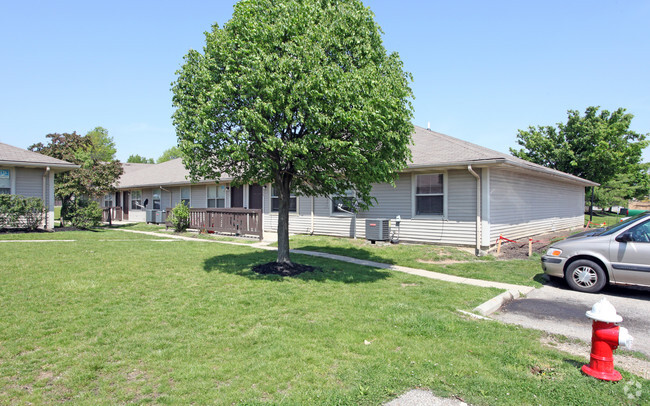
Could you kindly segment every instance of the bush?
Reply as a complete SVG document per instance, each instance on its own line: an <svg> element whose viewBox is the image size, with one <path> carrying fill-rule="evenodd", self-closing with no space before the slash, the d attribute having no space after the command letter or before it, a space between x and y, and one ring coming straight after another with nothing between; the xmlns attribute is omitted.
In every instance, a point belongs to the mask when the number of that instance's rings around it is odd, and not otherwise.
<svg viewBox="0 0 650 406"><path fill-rule="evenodd" d="M17 195L8 195L4 194L0 196L0 229L6 228L35 230L42 222L45 208L42 199L33 197L25 197Z"/></svg>
<svg viewBox="0 0 650 406"><path fill-rule="evenodd" d="M86 199L78 199L72 206L69 215L72 226L83 229L87 229L99 226L102 220L102 210L97 202Z"/></svg>
<svg viewBox="0 0 650 406"><path fill-rule="evenodd" d="M182 232L186 230L189 226L189 209L184 203L180 203L174 207L172 211L170 216L169 221L174 227L174 231L178 232Z"/></svg>

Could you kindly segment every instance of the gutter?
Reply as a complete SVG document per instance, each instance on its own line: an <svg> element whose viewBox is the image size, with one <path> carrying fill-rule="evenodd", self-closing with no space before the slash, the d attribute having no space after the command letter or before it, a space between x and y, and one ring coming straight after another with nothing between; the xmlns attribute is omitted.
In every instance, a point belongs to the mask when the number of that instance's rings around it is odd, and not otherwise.
<svg viewBox="0 0 650 406"><path fill-rule="evenodd" d="M479 175L473 170L471 165L467 165L467 169L476 179L476 242L476 246L475 250L476 256L481 256L481 221L482 223L481 214L481 180Z"/></svg>
<svg viewBox="0 0 650 406"><path fill-rule="evenodd" d="M34 167L43 168L44 166L52 169L64 171L80 168L80 165L72 164L65 165L63 164L57 164L41 163L18 161L9 161L1 160L0 164L9 166L22 167Z"/></svg>

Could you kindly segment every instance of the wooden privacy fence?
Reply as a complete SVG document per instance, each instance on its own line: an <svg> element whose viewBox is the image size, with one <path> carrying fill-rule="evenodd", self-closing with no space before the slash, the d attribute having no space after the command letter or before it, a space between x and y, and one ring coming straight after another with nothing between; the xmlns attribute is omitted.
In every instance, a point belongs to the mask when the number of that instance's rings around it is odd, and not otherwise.
<svg viewBox="0 0 650 406"><path fill-rule="evenodd" d="M123 219L123 215L122 208L120 207L109 207L103 209L103 216L102 221L107 222L112 225L112 221L122 221Z"/></svg>
<svg viewBox="0 0 650 406"><path fill-rule="evenodd" d="M259 240L263 240L262 210L258 209L227 208L212 208L208 209L190 208L189 228L210 232L225 233L240 235L256 236ZM166 211L166 226L171 226L169 219L171 215L172 209L168 208Z"/></svg>

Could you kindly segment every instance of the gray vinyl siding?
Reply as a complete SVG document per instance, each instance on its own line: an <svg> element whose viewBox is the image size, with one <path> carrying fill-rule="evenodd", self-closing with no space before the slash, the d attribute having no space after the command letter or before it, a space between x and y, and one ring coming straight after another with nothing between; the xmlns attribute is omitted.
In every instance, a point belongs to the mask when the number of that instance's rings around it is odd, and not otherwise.
<svg viewBox="0 0 650 406"><path fill-rule="evenodd" d="M448 219L419 217L411 218L412 208L412 174L400 174L394 187L389 184L374 184L371 193L377 200L373 207L366 211L358 214L356 219L351 215L332 214L331 201L328 197L315 197L314 202L313 234L347 237L365 238L365 223L367 218L384 218L391 219L391 230L397 237L397 228L394 220L398 214L402 219L399 231L399 240L417 242L462 245L471 245L475 244L476 196L476 180L468 171L448 171L445 179L449 183L447 189ZM311 198L302 197L299 203L300 215L290 214L289 233L311 233ZM267 212L264 219L265 229L271 231L277 231L277 214Z"/></svg>
<svg viewBox="0 0 650 406"><path fill-rule="evenodd" d="M153 189L143 189L142 192L142 204L144 204L145 199L148 199L146 209L153 209Z"/></svg>
<svg viewBox="0 0 650 406"><path fill-rule="evenodd" d="M32 197L43 198L43 179L44 169L16 168L14 172L16 177L15 186L15 194L27 197Z"/></svg>
<svg viewBox="0 0 650 406"><path fill-rule="evenodd" d="M492 244L501 235L510 239L532 236L564 229L579 227L583 226L584 216L584 186L560 181L562 180L532 176L505 169L491 169L490 174L490 236Z"/></svg>
<svg viewBox="0 0 650 406"><path fill-rule="evenodd" d="M168 189L171 191L172 199L171 197L172 204L172 208L176 206L180 203L180 187L173 187Z"/></svg>

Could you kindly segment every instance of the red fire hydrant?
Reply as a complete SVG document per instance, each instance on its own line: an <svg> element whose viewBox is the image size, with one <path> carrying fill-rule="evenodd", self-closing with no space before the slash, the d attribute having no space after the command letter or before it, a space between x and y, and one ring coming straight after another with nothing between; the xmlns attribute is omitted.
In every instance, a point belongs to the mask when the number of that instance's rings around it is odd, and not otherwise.
<svg viewBox="0 0 650 406"><path fill-rule="evenodd" d="M608 381L618 381L622 379L621 374L614 369L613 358L613 351L620 345L624 345L628 348L631 348L633 338L625 327L620 327L615 324L622 322L622 317L616 313L615 307L604 298L592 306L591 310L586 312L587 317L593 319L592 344L589 365L583 365L582 370L584 373L595 378Z"/></svg>

